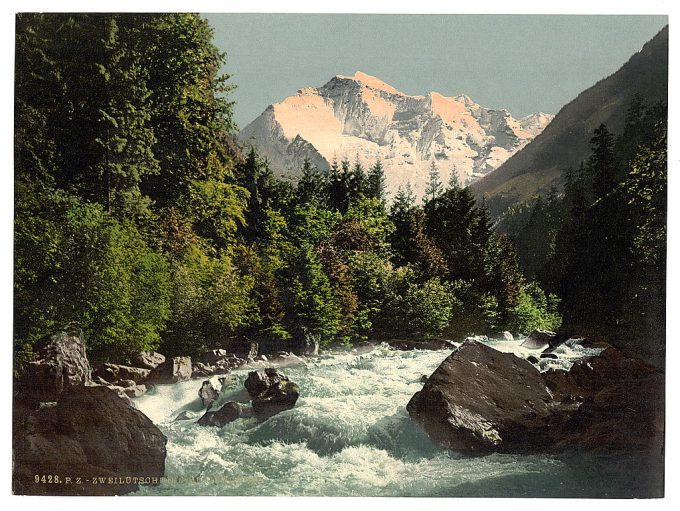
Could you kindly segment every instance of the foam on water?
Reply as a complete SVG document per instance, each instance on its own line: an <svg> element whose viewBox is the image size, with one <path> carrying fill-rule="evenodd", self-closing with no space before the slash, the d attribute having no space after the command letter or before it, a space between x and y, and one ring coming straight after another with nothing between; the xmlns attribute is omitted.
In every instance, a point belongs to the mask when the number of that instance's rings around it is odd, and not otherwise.
<svg viewBox="0 0 680 511"><path fill-rule="evenodd" d="M432 373L451 351L397 351L382 345L368 354L336 353L309 360L305 366L286 368L285 373L300 386L301 396L295 407L260 423L253 419L240 419L221 428L199 427L194 421L204 412L197 394L201 380L158 386L135 401L136 406L154 421L168 438L166 468L166 477L159 486L142 488L138 494L249 495L475 496L610 496L613 486L611 477L604 481L595 477L582 467L581 459L542 455L493 455L471 458L445 450L432 443L421 429L407 414L405 407L412 395L422 388L421 377ZM541 369L552 367L569 368L575 359L590 353L576 343L557 349L559 360L541 360ZM246 399L242 389L247 370L236 371L222 390L218 403ZM482 340L497 349L525 356L535 352L520 347L521 341L496 341ZM188 412L191 420L173 420L182 412ZM589 459L586 467L597 466L597 460Z"/></svg>

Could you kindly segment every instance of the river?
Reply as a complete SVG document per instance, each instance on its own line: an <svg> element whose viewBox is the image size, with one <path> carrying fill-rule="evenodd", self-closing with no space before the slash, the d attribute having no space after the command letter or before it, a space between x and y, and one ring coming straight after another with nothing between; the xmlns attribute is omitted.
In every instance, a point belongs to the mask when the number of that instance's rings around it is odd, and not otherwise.
<svg viewBox="0 0 680 511"><path fill-rule="evenodd" d="M201 427L194 422L204 413L197 393L202 380L157 386L133 402L167 435L166 477L159 486L140 488L138 495L308 495L341 496L621 497L637 495L649 484L649 476L635 459L589 454L498 454L470 457L443 449L431 442L419 426L409 418L405 407L412 395L422 388L421 376L430 375L451 351L397 351L381 345L367 353L338 351L307 359L307 365L287 368L282 371L300 385L301 395L295 407L258 424L254 419L240 419L221 428ZM541 370L553 367L568 369L574 360L593 353L577 344L557 348L558 360L541 359ZM219 403L242 399L247 369L232 372L230 381L223 387ZM533 352L520 347L521 341L482 340L497 349L527 356ZM183 411L190 420L174 420Z"/></svg>

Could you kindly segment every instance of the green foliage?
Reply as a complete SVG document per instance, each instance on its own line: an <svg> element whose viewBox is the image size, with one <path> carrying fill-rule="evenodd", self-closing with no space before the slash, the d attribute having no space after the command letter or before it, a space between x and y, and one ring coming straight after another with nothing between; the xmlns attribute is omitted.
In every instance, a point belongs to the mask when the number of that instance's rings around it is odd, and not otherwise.
<svg viewBox="0 0 680 511"><path fill-rule="evenodd" d="M252 321L257 318L256 307L251 295L254 284L253 276L242 276L229 256L211 257L194 244L188 251L183 259L174 264L173 279L172 319L164 336L164 349L171 355L185 355L196 356L207 350L223 346L242 328L248 327Z"/></svg>
<svg viewBox="0 0 680 511"><path fill-rule="evenodd" d="M411 284L405 296L404 302L406 307L405 313L409 324L415 331L427 336L434 336L441 335L449 324L451 317L453 302L450 286L442 282L437 278L433 278L420 285Z"/></svg>
<svg viewBox="0 0 680 511"><path fill-rule="evenodd" d="M561 318L557 311L559 300L557 296L552 294L547 296L545 294L536 283L532 283L525 286L521 291L518 298L517 303L510 311L510 318L506 325L511 332L525 335L536 329L541 329L553 331L557 330L561 323Z"/></svg>
<svg viewBox="0 0 680 511"><path fill-rule="evenodd" d="M66 324L78 325L84 332L88 351L95 359L122 359L140 350L157 348L161 333L170 314L170 271L166 259L149 248L133 224L116 222L97 205L84 203L75 197L58 192L41 192L23 184L18 191L15 233L15 263L17 270L15 281L15 337L22 342L30 344L43 335Z"/></svg>
<svg viewBox="0 0 680 511"><path fill-rule="evenodd" d="M425 337L441 335L448 326L451 318L454 301L449 284L443 283L437 278L430 279L421 284L416 279L414 272L408 268L399 268L389 274L384 284L385 288L385 295L384 302L376 321L377 327L385 337L398 337L421 336Z"/></svg>
<svg viewBox="0 0 680 511"><path fill-rule="evenodd" d="M344 218L356 220L359 225L364 228L377 245L384 245L389 237L394 232L394 227L387 213L384 203L380 199L361 196L357 199L352 201Z"/></svg>
<svg viewBox="0 0 680 511"><path fill-rule="evenodd" d="M302 174L297 185L297 202L300 204L310 203L318 207L326 206L328 199L328 194L326 178L317 168L312 166L309 160L305 159L302 170Z"/></svg>
<svg viewBox="0 0 680 511"><path fill-rule="evenodd" d="M290 332L296 345L305 345L310 338L318 338L322 346L330 344L341 326L341 310L333 291L332 285L314 248L307 244L294 249L285 267L278 272L278 277L281 284L281 298L286 311L283 321L286 331Z"/></svg>

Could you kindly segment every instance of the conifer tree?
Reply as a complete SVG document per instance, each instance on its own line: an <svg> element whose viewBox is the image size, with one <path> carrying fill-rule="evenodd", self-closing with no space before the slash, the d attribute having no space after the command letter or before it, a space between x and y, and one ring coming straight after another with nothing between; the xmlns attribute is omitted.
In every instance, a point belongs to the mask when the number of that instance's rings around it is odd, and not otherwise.
<svg viewBox="0 0 680 511"><path fill-rule="evenodd" d="M370 169L367 178L367 197L378 199L384 202L386 199L386 194L385 190L386 180L383 167L380 159L379 158Z"/></svg>
<svg viewBox="0 0 680 511"><path fill-rule="evenodd" d="M452 165L451 171L448 182L447 189L460 189L461 187L457 172L456 167L455 165Z"/></svg>
<svg viewBox="0 0 680 511"><path fill-rule="evenodd" d="M593 179L593 189L596 199L603 199L616 185L616 176L617 172L613 148L613 137L604 124L602 124L594 131L594 135L590 141L593 148L592 154L588 161L588 167Z"/></svg>
<svg viewBox="0 0 680 511"><path fill-rule="evenodd" d="M423 198L423 205L434 200L440 196L444 191L439 172L433 159L428 175L428 179Z"/></svg>
<svg viewBox="0 0 680 511"><path fill-rule="evenodd" d="M297 185L297 199L299 203L312 203L318 206L325 206L327 202L327 185L324 175L315 167L310 163L309 159L305 158L302 170L302 175Z"/></svg>

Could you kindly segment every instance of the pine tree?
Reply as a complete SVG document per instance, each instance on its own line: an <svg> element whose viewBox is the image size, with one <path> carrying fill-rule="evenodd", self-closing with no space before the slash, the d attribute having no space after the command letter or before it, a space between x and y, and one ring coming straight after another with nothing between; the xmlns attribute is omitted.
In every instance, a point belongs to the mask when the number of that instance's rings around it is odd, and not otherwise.
<svg viewBox="0 0 680 511"><path fill-rule="evenodd" d="M339 167L336 159L334 159L330 166L328 184L329 205L331 210L343 212L346 211L346 194L345 181Z"/></svg>
<svg viewBox="0 0 680 511"><path fill-rule="evenodd" d="M357 155L354 164L350 172L348 187L348 202L350 203L360 197L365 195L366 192L367 182L366 174L360 161L358 154Z"/></svg>
<svg viewBox="0 0 680 511"><path fill-rule="evenodd" d="M386 180L383 167L379 158L371 168L370 168L367 179L367 197L378 199L385 202L386 198L385 185L386 187Z"/></svg>
<svg viewBox="0 0 680 511"><path fill-rule="evenodd" d="M457 172L456 167L455 165L452 165L451 171L448 182L447 189L451 189L456 190L461 188L461 187Z"/></svg>
<svg viewBox="0 0 680 511"><path fill-rule="evenodd" d="M423 199L423 205L434 200L440 196L444 191L439 172L433 159L430 168L428 175L428 180L424 194Z"/></svg>
<svg viewBox="0 0 680 511"><path fill-rule="evenodd" d="M299 203L311 203L320 206L325 206L327 202L327 184L324 176L317 168L312 166L309 159L305 158L302 170L302 175L297 185L297 199Z"/></svg>
<svg viewBox="0 0 680 511"><path fill-rule="evenodd" d="M613 190L617 183L616 178L617 172L615 159L613 149L613 137L604 124L601 124L594 132L590 142L593 148L592 154L588 161L588 168L593 180L593 190L597 199L602 199Z"/></svg>

